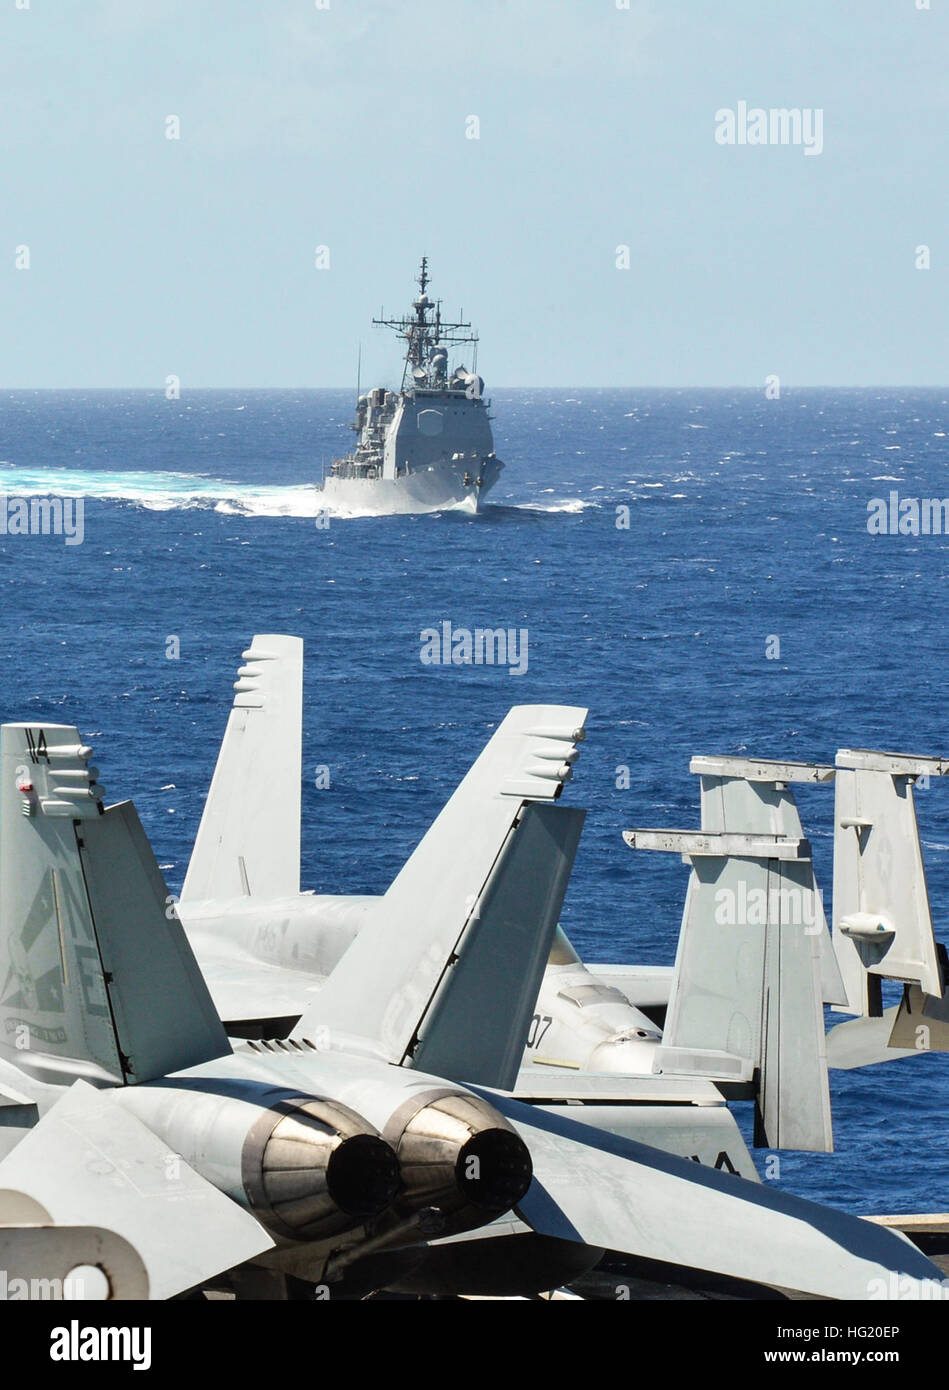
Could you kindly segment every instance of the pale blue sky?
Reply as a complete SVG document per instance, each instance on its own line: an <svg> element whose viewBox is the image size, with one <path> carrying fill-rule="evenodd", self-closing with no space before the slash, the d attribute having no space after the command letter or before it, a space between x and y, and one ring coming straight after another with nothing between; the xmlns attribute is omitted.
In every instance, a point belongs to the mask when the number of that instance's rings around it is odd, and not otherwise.
<svg viewBox="0 0 949 1390"><path fill-rule="evenodd" d="M188 386L343 386L353 381L357 343L363 341L364 379L395 376L397 344L367 322L374 312L408 305L418 258L425 251L447 311L463 306L482 333L481 369L489 385L759 385L773 372L786 384L941 384L949 375L949 84L949 0L918 11L915 0L654 0L618 10L616 0L329 0L124 0L0 1L0 117L4 133L0 194L0 387L159 386L173 372ZM748 105L822 109L824 152L812 157L796 146L721 146L715 142L715 111ZM931 246L932 269L915 269L915 247ZM316 245L329 245L331 269L314 269ZM31 269L15 270L15 247L29 245ZM180 117L181 140L165 139L166 116ZM631 247L631 270L614 267L619 244ZM468 116L479 116L480 140L465 139Z"/></svg>

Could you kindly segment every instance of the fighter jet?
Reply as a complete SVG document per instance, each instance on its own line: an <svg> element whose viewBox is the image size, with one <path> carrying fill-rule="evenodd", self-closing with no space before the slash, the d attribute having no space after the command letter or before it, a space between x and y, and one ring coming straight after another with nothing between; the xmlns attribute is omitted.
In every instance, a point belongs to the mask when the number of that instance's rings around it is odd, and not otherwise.
<svg viewBox="0 0 949 1390"><path fill-rule="evenodd" d="M390 914L390 897L300 893L300 799L302 744L302 641L286 635L259 635L245 652L218 760L177 909L229 1035L270 1045L287 1037L358 936L376 916ZM536 1003L525 1021L520 1070L513 1088L518 1096L557 1115L582 1101L586 1120L607 1130L757 1180L755 1165L719 1085L719 1074L666 1077L653 1074L661 1030L613 984L588 972L558 925ZM515 710L503 721L443 814L458 817L457 834L446 850L446 862L466 856L467 823L476 823L487 790L502 791L509 776L508 751L512 729L532 712ZM575 709L570 739L536 739L526 792L556 800L572 774L584 734L586 710ZM736 1079L743 1094L751 1086L751 1064Z"/></svg>
<svg viewBox="0 0 949 1390"><path fill-rule="evenodd" d="M221 750L177 908L230 1035L273 1038L285 1035L365 925L384 905L384 897L360 895L316 895L300 890L302 719L302 641L291 636L261 635L244 652ZM602 1072L643 1070L634 1061L648 1059L648 1045L659 1042L659 1031L647 1016L632 1011L615 989L598 985L586 971L563 932L557 929L536 1013L527 1031L526 1063L545 1058L553 1015L583 1006L586 1069ZM538 738L525 787L530 794L556 799L571 776L584 733L586 710L576 710L575 738ZM479 760L476 776L486 784L507 775L503 751L512 725L504 724Z"/></svg>
<svg viewBox="0 0 949 1390"><path fill-rule="evenodd" d="M507 765L501 781L477 769L428 832L387 893L387 912L370 920L283 1045L231 1045L168 897L166 886L131 801L107 807L89 749L72 726L5 725L0 731L0 1091L12 1113L0 1130L0 1188L22 1193L62 1225L102 1227L130 1244L142 1258L152 1299L172 1297L236 1270L235 1286L261 1270L275 1282L374 1289L415 1266L435 1232L447 1240L511 1214L545 1243L544 1288L604 1248L813 1295L861 1299L876 1282L913 1298L940 1291L939 1270L908 1241L878 1226L537 1109L506 1093L518 1069L525 1021L533 1007L579 837L583 813L555 805L540 750L574 741L580 710L541 705L518 711L493 753ZM537 1290L538 1265L521 1275L525 1290Z"/></svg>
<svg viewBox="0 0 949 1390"><path fill-rule="evenodd" d="M949 773L949 759L842 748L833 765L725 757L694 757L690 769L701 779L701 854L686 855L692 864L719 854L711 892L703 885L711 876L692 873L679 956L683 966L679 998L671 999L673 971L666 972L667 991L655 987L652 995L667 1005L667 1028L687 1037L682 1015L688 998L693 1038L697 1027L708 1040L708 1024L696 1018L702 978L707 979L713 945L702 923L768 929L754 933L733 932L716 946L720 970L735 972L738 957L747 974L747 949L753 936L765 938L778 927L802 927L811 944L811 979L806 1012L820 1019L822 1004L858 1018L830 1029L827 1038L827 1065L846 1069L942 1049L949 1045L946 952L934 932L914 797L914 784ZM820 890L809 869L796 886L787 880L788 870L769 859L770 880L764 882L762 858L756 882L753 855L725 853L736 835L767 837L806 845L793 792L794 783L833 787L833 936L829 937ZM672 849L659 832L628 832L624 838L632 848ZM903 985L903 1003L883 1011L882 981ZM811 1096L826 1091L826 1078L811 1071ZM712 1036L726 1036L731 1016L719 1020ZM627 967L592 967L621 977ZM698 982L692 991L685 990L686 972ZM799 1011L794 1022L799 1031L804 1013ZM824 1031L818 1020L811 1036Z"/></svg>
<svg viewBox="0 0 949 1390"><path fill-rule="evenodd" d="M823 1005L844 1006L848 999L793 794L793 783L831 784L833 766L743 758L699 757L690 766L701 782L701 831L635 831L625 835L630 848L675 850L692 866L675 968L583 964L559 925L527 1029L516 1094L555 1113L581 1101L590 1124L755 1178L755 1166L725 1100L754 1102L756 1146L831 1152L833 1144ZM300 892L300 811L303 642L290 636L256 636L238 673L234 700L178 909L229 1036L271 1041L287 1037L366 924L388 909L385 897L315 895ZM574 768L577 742L543 745L532 770L556 798ZM507 775L492 740L476 765L483 780ZM882 1043L874 1037L870 1056L862 1043L862 1060L878 1060ZM851 882L843 867L834 880Z"/></svg>
<svg viewBox="0 0 949 1390"><path fill-rule="evenodd" d="M668 1075L718 1072L723 1079L742 1061L755 1069L756 1144L762 1147L833 1151L828 1066L848 1068L949 1048L945 951L935 940L913 798L913 782L949 771L947 760L844 749L833 765L732 757L696 757L690 765L701 784L701 828L697 831L634 830L623 835L630 848L680 853L691 869L675 968L642 982L629 967L590 967L592 973L637 996L664 1027L655 1065ZM793 792L794 784L834 787L833 933L831 938ZM883 1014L881 980L903 984L904 1002ZM824 1007L862 1017L825 1032Z"/></svg>

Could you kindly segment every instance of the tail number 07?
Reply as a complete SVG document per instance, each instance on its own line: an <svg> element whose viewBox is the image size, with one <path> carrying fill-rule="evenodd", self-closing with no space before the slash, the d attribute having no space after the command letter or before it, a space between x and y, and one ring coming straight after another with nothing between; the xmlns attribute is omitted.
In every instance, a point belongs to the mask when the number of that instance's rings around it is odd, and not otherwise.
<svg viewBox="0 0 949 1390"><path fill-rule="evenodd" d="M528 1049L538 1048L540 1044L552 1023L552 1017L535 1014L532 1018L526 1045Z"/></svg>

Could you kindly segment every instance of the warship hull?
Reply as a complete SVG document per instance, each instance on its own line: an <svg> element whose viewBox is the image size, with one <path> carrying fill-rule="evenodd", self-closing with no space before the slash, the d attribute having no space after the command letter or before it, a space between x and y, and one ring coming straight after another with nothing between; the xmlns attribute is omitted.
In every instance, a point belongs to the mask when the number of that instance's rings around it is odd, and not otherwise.
<svg viewBox="0 0 949 1390"><path fill-rule="evenodd" d="M329 508L343 512L349 511L368 515L419 514L456 510L477 514L483 498L497 482L504 465L496 458L484 463L476 478L469 463L448 458L419 466L394 478L345 478L330 476L324 481L323 494Z"/></svg>

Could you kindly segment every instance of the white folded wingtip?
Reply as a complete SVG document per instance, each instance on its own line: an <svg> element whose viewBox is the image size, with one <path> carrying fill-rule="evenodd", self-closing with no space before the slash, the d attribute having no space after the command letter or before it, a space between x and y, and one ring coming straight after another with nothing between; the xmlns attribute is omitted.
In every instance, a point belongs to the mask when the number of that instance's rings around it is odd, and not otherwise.
<svg viewBox="0 0 949 1390"><path fill-rule="evenodd" d="M234 699L181 895L182 903L252 897L263 899L296 896L300 890L300 831L301 805L303 641L297 637L271 634L255 636L239 669Z"/></svg>

